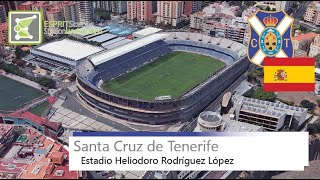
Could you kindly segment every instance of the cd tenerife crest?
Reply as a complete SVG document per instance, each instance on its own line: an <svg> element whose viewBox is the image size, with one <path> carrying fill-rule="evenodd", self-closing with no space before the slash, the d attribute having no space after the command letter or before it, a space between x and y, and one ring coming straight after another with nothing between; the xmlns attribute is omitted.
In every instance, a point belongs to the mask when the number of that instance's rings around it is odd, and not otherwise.
<svg viewBox="0 0 320 180"><path fill-rule="evenodd" d="M249 42L247 48L247 54L250 61L255 64L259 66L264 66L264 57L288 58L292 58L294 53L293 52L293 46L291 36L292 26L294 19L289 16L283 11L273 12L263 11L259 10L257 13L248 19L249 29Z"/></svg>

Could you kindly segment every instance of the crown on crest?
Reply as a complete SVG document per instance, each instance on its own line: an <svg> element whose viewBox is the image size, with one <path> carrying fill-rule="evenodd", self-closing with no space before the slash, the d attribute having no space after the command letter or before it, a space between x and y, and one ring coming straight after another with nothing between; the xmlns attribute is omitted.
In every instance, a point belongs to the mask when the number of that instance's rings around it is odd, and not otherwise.
<svg viewBox="0 0 320 180"><path fill-rule="evenodd" d="M278 21L279 20L275 17L272 17L270 14L270 17L265 17L263 20L264 24L268 27L275 27Z"/></svg>

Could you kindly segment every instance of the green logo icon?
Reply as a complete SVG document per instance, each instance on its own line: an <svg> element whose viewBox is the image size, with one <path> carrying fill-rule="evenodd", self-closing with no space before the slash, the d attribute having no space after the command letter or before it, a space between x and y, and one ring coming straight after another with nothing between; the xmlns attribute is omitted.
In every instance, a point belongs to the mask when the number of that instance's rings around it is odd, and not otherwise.
<svg viewBox="0 0 320 180"><path fill-rule="evenodd" d="M8 26L8 43L11 45L37 45L42 43L42 15L40 11L9 11Z"/></svg>

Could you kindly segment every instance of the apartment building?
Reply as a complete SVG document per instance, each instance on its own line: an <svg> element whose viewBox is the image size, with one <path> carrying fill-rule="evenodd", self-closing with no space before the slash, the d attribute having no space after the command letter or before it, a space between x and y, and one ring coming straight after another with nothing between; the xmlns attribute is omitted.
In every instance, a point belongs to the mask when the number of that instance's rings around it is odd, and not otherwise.
<svg viewBox="0 0 320 180"><path fill-rule="evenodd" d="M319 54L320 52L320 35L318 34L317 34L310 46L309 57L313 57Z"/></svg>
<svg viewBox="0 0 320 180"><path fill-rule="evenodd" d="M151 21L152 19L152 1L127 1L127 19L131 21L135 19L135 18L139 21Z"/></svg>
<svg viewBox="0 0 320 180"><path fill-rule="evenodd" d="M161 23L165 24L169 24L173 26L175 26L182 21L182 17L184 10L183 11L184 5L184 1L158 1L157 4L157 18L156 22L157 24Z"/></svg>
<svg viewBox="0 0 320 180"><path fill-rule="evenodd" d="M0 5L0 23L2 23L7 22L7 15L6 10L4 5Z"/></svg>
<svg viewBox="0 0 320 180"><path fill-rule="evenodd" d="M310 3L306 10L304 17L304 20L308 22L312 23L316 25L320 25L320 3L316 1L312 1L314 2Z"/></svg>

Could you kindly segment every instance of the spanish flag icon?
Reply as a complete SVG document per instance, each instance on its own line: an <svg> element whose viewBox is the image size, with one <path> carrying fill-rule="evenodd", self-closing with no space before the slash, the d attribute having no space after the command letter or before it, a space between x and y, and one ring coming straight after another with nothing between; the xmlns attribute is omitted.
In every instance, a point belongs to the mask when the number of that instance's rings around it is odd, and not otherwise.
<svg viewBox="0 0 320 180"><path fill-rule="evenodd" d="M264 91L269 92L274 91L272 92L283 91L315 91L315 58L265 58L264 63Z"/></svg>

